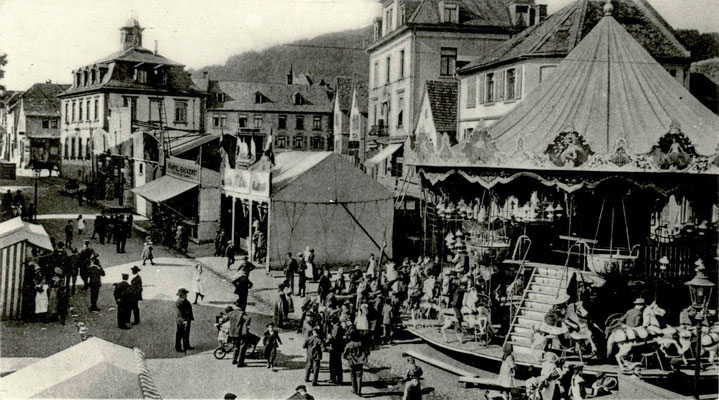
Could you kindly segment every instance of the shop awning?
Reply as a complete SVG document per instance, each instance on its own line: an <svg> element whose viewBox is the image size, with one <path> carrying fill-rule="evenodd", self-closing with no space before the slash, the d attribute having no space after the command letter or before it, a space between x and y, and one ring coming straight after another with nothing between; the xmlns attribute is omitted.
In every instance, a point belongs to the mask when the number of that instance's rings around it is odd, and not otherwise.
<svg viewBox="0 0 719 400"><path fill-rule="evenodd" d="M388 158L398 150L404 144L400 143L396 143L394 144L390 144L368 160L365 164L367 166L371 166L376 164Z"/></svg>
<svg viewBox="0 0 719 400"><path fill-rule="evenodd" d="M177 196L198 186L200 186L197 183L189 182L167 175L137 188L132 189L133 192L144 198L153 202L162 202Z"/></svg>

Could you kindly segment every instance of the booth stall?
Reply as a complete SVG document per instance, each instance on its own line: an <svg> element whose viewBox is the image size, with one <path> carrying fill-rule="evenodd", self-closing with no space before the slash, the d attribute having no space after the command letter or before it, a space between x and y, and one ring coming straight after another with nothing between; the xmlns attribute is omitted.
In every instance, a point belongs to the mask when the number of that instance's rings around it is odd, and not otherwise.
<svg viewBox="0 0 719 400"><path fill-rule="evenodd" d="M223 176L222 220L236 246L262 265L281 265L289 251L295 254L308 248L314 249L318 263L347 264L366 260L370 253L380 254L383 244L387 255L392 244L393 194L338 154L330 152L299 152L289 151L274 154L274 165L267 157L254 164L245 166L239 162L234 169L225 164Z"/></svg>

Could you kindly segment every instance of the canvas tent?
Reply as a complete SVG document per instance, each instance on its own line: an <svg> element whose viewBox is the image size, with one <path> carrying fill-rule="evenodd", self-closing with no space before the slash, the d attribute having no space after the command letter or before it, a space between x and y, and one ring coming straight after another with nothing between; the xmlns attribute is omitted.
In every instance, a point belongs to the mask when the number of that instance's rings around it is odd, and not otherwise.
<svg viewBox="0 0 719 400"><path fill-rule="evenodd" d="M96 337L92 337L78 344L39 361L0 379L0 389L6 398L75 398L79 399L96 398L160 398L146 365L143 353L138 349L132 349L111 343Z"/></svg>
<svg viewBox="0 0 719 400"><path fill-rule="evenodd" d="M393 194L338 154L331 152L302 152L288 151L275 154L275 164L268 168L270 184L269 196L245 195L229 177L235 171L225 170L224 193L236 197L238 202L251 201L269 204L269 209L266 213L267 249L270 264L280 266L289 251L295 254L308 246L314 249L318 262L340 264L357 262L367 259L370 253L379 254L381 246L386 243L385 254L391 256L394 203ZM258 188L254 177L252 183L244 182L247 187ZM243 213L240 205L233 206L234 213ZM253 175L260 168L251 167ZM263 158L258 164L270 162Z"/></svg>
<svg viewBox="0 0 719 400"><path fill-rule="evenodd" d="M40 225L24 222L19 216L7 221L0 223L0 302L2 310L0 316L4 319L17 318L21 315L22 295L26 260L30 252L31 246L52 251L53 247L49 237L44 228Z"/></svg>

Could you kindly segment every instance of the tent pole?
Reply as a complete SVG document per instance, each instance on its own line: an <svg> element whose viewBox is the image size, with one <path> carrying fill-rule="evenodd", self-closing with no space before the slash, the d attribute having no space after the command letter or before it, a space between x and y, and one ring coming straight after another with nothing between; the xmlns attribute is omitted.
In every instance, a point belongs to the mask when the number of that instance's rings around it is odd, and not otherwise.
<svg viewBox="0 0 719 400"><path fill-rule="evenodd" d="M253 233L252 229L253 205L253 200L249 199L249 210L248 217L249 215L248 222L249 231L248 238L248 257L250 262L254 261L253 260Z"/></svg>
<svg viewBox="0 0 719 400"><path fill-rule="evenodd" d="M268 199L268 203L266 221L267 232L266 233L266 274L269 275L270 273L270 237L271 215L271 199Z"/></svg>
<svg viewBox="0 0 719 400"><path fill-rule="evenodd" d="M236 215L235 216L236 210L236 202L237 198L233 196L230 196L231 202L231 228L230 237L234 247L235 245L235 229L236 229L235 225Z"/></svg>
<svg viewBox="0 0 719 400"><path fill-rule="evenodd" d="M363 232L370 240L381 252L380 257L386 256L384 250L384 246L380 246L375 240L351 212L347 207L345 203L339 203L345 210L352 219L360 228ZM387 256L388 261L392 259Z"/></svg>

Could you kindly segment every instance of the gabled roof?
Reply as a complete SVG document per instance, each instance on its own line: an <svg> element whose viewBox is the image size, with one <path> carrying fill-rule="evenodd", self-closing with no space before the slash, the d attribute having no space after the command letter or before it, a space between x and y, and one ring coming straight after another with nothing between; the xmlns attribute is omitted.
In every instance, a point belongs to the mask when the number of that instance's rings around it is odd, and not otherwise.
<svg viewBox="0 0 719 400"><path fill-rule="evenodd" d="M606 0L575 0L536 25L525 30L513 38L503 43L489 56L462 68L459 73L465 73L524 58L551 57L564 57L595 27L603 15L602 9ZM657 60L666 60L689 59L689 51L675 38L672 27L644 0L613 0L615 20Z"/></svg>
<svg viewBox="0 0 719 400"><path fill-rule="evenodd" d="M23 106L25 115L30 116L56 117L60 117L60 101L56 96L71 87L67 84L41 83L36 83L19 96L23 99Z"/></svg>
<svg viewBox="0 0 719 400"><path fill-rule="evenodd" d="M393 194L378 182L345 159L342 155L332 152L304 152L291 151L275 153L275 165L272 170L272 201L285 201L295 203L325 204L340 203L359 203L379 201L394 198Z"/></svg>
<svg viewBox="0 0 719 400"><path fill-rule="evenodd" d="M460 4L459 25L485 26L504 27L513 27L508 6L513 0L458 0L454 2ZM440 0L423 0L416 8L413 14L407 18L407 24L419 24L424 25L433 24L443 24L441 17Z"/></svg>
<svg viewBox="0 0 719 400"><path fill-rule="evenodd" d="M331 113L333 106L331 94L325 86L291 85L280 83L248 82L234 81L217 81L217 86L212 89L225 93L226 101L220 106L213 107L212 110L256 111L263 112L276 111L318 113ZM254 93L260 91L266 99L264 103L255 103ZM295 106L293 97L297 92L303 97L303 104Z"/></svg>
<svg viewBox="0 0 719 400"><path fill-rule="evenodd" d="M49 236L42 225L28 223L23 221L20 217L17 217L0 223L0 248L4 248L19 242L26 241L38 247L49 250L53 250L52 244L50 240Z"/></svg>
<svg viewBox="0 0 719 400"><path fill-rule="evenodd" d="M426 91L430 106L435 127L438 132L456 131L457 127L457 119L458 83L455 81L426 81Z"/></svg>
<svg viewBox="0 0 719 400"><path fill-rule="evenodd" d="M347 113L350 111L352 101L353 81L352 77L346 77L337 77L336 79L335 98L338 103L340 111Z"/></svg>

